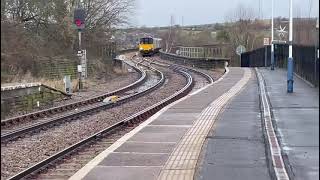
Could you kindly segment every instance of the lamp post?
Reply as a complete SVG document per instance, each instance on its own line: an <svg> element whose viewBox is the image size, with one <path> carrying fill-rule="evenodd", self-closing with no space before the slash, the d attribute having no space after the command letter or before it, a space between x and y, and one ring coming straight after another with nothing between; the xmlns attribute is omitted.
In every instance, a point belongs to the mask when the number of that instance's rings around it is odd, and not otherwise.
<svg viewBox="0 0 320 180"><path fill-rule="evenodd" d="M316 23L316 27L314 31L314 46L315 50L314 54L315 52L314 59L314 81L316 85L318 84L317 81L317 66L318 52L319 36L316 35L319 35L319 30L318 32L319 26L319 20L317 17Z"/></svg>
<svg viewBox="0 0 320 180"><path fill-rule="evenodd" d="M289 25L289 54L288 58L287 73L287 91L288 93L292 93L293 91L293 65L292 48L292 38L293 34L292 29L293 31L293 27L292 20L293 22L292 15L292 0L290 0L290 4Z"/></svg>
<svg viewBox="0 0 320 180"><path fill-rule="evenodd" d="M274 0L272 0L272 10L271 25L271 70L274 70L274 43L273 45L274 37L274 16L273 18L274 10Z"/></svg>

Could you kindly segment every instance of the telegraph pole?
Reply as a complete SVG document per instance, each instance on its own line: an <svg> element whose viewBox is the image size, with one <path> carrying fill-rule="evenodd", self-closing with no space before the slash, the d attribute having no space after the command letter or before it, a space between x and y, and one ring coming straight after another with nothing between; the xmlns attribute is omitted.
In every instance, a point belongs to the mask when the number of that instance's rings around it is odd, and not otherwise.
<svg viewBox="0 0 320 180"><path fill-rule="evenodd" d="M184 17L182 15L182 22L181 26L183 27L184 23Z"/></svg>
<svg viewBox="0 0 320 180"><path fill-rule="evenodd" d="M272 0L272 10L271 25L271 70L274 70L274 43L273 45L274 41L274 16L273 18L274 14L274 0Z"/></svg>
<svg viewBox="0 0 320 180"><path fill-rule="evenodd" d="M292 0L290 0L290 6L289 29L289 53L287 69L287 91L288 93L292 93L293 91L293 64L292 49L292 45L293 27L292 20L293 22L292 11Z"/></svg>
<svg viewBox="0 0 320 180"><path fill-rule="evenodd" d="M261 14L261 0L259 0L259 19L262 19Z"/></svg>
<svg viewBox="0 0 320 180"><path fill-rule="evenodd" d="M314 40L315 53L314 68L314 81L316 81L317 77L317 59L319 58L318 55L319 57L318 53L319 49L318 51L319 46L318 48L319 44L319 33L318 33L319 31L318 32L319 28L319 18L317 18L316 23L316 27L314 35L315 42ZM317 35L318 34L318 37Z"/></svg>

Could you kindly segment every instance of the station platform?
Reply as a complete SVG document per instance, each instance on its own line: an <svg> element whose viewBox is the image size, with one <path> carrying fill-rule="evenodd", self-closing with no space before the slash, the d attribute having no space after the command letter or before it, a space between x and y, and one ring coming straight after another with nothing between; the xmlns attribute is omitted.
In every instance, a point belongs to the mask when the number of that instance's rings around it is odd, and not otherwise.
<svg viewBox="0 0 320 180"><path fill-rule="evenodd" d="M280 138L282 148L285 158L284 160L290 175L291 179L300 180L312 180L319 179L319 88L310 87L310 84L295 76L294 79L294 84L293 93L287 93L287 71L280 69L275 69L275 71L271 71L270 69L260 68L259 70L264 78L270 102L273 115L273 119L276 124L277 130L277 134Z"/></svg>
<svg viewBox="0 0 320 180"><path fill-rule="evenodd" d="M266 149L263 134L261 119L260 102L258 82L256 77L254 74L250 79L245 88L224 107L210 131L202 149L202 156L199 160L199 164L196 174L195 179L206 180L214 179L225 180L270 180L271 178L269 174L265 149Z"/></svg>
<svg viewBox="0 0 320 180"><path fill-rule="evenodd" d="M204 87L169 105L138 126L96 157L71 177L70 180L130 180L134 179L141 180L162 180L166 179L179 180L203 179L207 180L216 179L223 180L240 179L273 179L267 162L269 157L265 154L267 148L262 126L258 82L254 68L229 68L220 79L211 84ZM281 130L281 144L288 148L288 163L292 164L297 163L296 167L301 170L294 170L297 176L306 177L306 179L313 179L318 176L319 161L318 152L318 136L319 128L318 108L313 101L308 107L312 109L308 113L305 125L300 125L303 114L291 116L291 109L298 113L288 102L293 102L291 95L286 95L285 83L281 82L284 71L278 70L271 73L264 69L259 69L265 80L268 93L272 108L283 101L288 101L283 104L285 108L272 109L278 126ZM301 80L295 80L296 92L292 96L311 96L307 99L318 99L319 94L306 92L316 92L315 88L308 89L308 85ZM302 148L299 140L300 136L296 136L295 132L305 132L309 127L313 133L301 137L309 138L310 143ZM297 162L304 156L308 150L308 165ZM306 100L297 101L302 108L310 102Z"/></svg>
<svg viewBox="0 0 320 180"><path fill-rule="evenodd" d="M272 157L266 155L265 151L268 147L267 142L264 138L262 129L265 128L261 122L259 91L257 78L252 78L245 89L241 92L226 106L214 125L209 134L203 148L195 179L207 180L212 179L226 180L237 179L257 179L261 180L270 179L285 179L310 180L319 179L319 89L311 87L310 84L299 78L294 77L294 93L287 93L287 72L282 69L275 69L274 71L264 68L259 68L258 71L262 76L264 81L272 115L271 119L275 128L277 138L280 142L283 160L288 177L281 177L269 170L273 167L268 166L268 161L272 161Z"/></svg>

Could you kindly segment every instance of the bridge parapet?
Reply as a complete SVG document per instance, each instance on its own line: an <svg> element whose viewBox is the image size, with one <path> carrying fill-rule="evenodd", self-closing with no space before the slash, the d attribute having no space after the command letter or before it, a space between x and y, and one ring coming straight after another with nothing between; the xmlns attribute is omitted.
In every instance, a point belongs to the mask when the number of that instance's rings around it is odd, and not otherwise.
<svg viewBox="0 0 320 180"><path fill-rule="evenodd" d="M230 61L230 58L212 58L194 57L187 57L171 53L167 53L162 51L160 51L160 57L163 59L169 60L174 62L178 64L193 66L200 68L208 69L217 68L224 68L226 64L226 61L229 65Z"/></svg>

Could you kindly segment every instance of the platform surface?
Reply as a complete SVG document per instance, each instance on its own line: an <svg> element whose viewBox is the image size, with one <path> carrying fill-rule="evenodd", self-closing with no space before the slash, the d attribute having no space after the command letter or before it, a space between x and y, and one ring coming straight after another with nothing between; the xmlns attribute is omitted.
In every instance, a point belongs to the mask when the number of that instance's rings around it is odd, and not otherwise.
<svg viewBox="0 0 320 180"><path fill-rule="evenodd" d="M126 142L121 142L120 145L112 150L108 150L98 156L75 174L71 179L113 179L121 180L128 179L167 179L160 177L174 176L176 172L172 172L165 167L173 166L170 162L176 164L181 162L182 166L174 166L178 174L185 174L188 170L188 165L195 171L197 159L204 141L205 135L210 131L210 126L205 127L205 124L195 122L209 122L205 117L209 116L211 112L217 115L218 111L208 111L208 107L212 106L221 108L223 104L213 105L211 104L220 97L219 104L231 97L236 91L226 94L229 90L237 84L245 76L253 76L254 72L250 69L234 68L230 68L229 72L219 81L196 94L190 95L174 105L167 109L143 127L138 131L127 138ZM174 153L185 153L190 152L181 156L174 156ZM192 180L194 172L187 175ZM189 133L198 134L199 136L190 135ZM204 126L206 131L200 132ZM193 152L193 146L198 152ZM225 93L224 99L220 98ZM172 161L173 157L181 157L177 158ZM194 137L200 137L195 139Z"/></svg>
<svg viewBox="0 0 320 180"><path fill-rule="evenodd" d="M282 148L288 159L287 163L291 168L294 179L299 180L312 180L319 179L319 88L313 88L304 81L296 77L294 79L294 84L293 93L287 93L287 71L280 69L276 69L273 71L263 68L259 68L260 71L265 80L267 90L270 101L271 107L274 116L273 120L277 123L277 133L280 138Z"/></svg>
<svg viewBox="0 0 320 180"><path fill-rule="evenodd" d="M209 180L213 179L226 180L249 180L253 179L266 180L272 179L268 163L265 140L262 131L263 127L261 117L258 83L254 70L247 68L230 68L228 73L216 82L197 93L193 93L174 103L165 108L147 120L96 157L69 179L102 180L129 180L134 179L151 180L178 179L189 180L194 179ZM294 94L286 94L286 72L278 69L272 72L261 67L259 71L264 77L273 115L273 119L283 152L289 158L284 158L286 163L291 167L294 178L304 180L318 179L319 175L319 104L319 96L318 89L310 87L307 83L299 79L295 79Z"/></svg>
<svg viewBox="0 0 320 180"><path fill-rule="evenodd" d="M266 161L264 138L263 138L259 98L259 90L256 76L252 76L248 83L241 92L226 105L220 113L213 127L207 137L204 145L202 149L202 155L199 159L198 163L198 167L195 178L201 180L210 180L214 179L225 180L271 180Z"/></svg>
<svg viewBox="0 0 320 180"><path fill-rule="evenodd" d="M215 125L212 129L202 150L202 157L198 160L199 164L195 178L203 180L218 179L224 180L233 179L270 179L270 175L266 163L265 148L261 130L262 130L259 108L259 93L256 79L252 79L245 89L236 97L231 102L219 116L220 116ZM273 116L274 125L283 154L285 164L289 169L288 174L295 179L302 180L310 180L319 179L319 89L312 87L302 79L295 77L294 82L294 94L287 93L287 75L285 70L279 69L272 71L265 68L258 68L264 78Z"/></svg>

